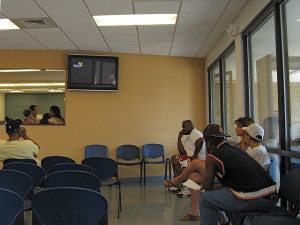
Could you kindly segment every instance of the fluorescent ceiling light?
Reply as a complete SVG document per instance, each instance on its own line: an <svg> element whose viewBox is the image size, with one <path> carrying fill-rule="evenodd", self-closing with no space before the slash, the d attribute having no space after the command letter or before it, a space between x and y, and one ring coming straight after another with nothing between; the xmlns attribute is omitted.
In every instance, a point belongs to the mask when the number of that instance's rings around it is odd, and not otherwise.
<svg viewBox="0 0 300 225"><path fill-rule="evenodd" d="M24 86L22 87L29 86L65 86L65 83L8 83L6 84L0 84L0 87L20 87Z"/></svg>
<svg viewBox="0 0 300 225"><path fill-rule="evenodd" d="M42 71L39 69L11 69L7 70L0 70L0 72L31 72Z"/></svg>
<svg viewBox="0 0 300 225"><path fill-rule="evenodd" d="M25 91L19 90L12 90L8 92L15 93L23 93Z"/></svg>
<svg viewBox="0 0 300 225"><path fill-rule="evenodd" d="M97 26L116 26L137 25L157 25L176 24L177 14L133 14L131 15L111 15L93 16L94 19L97 24Z"/></svg>
<svg viewBox="0 0 300 225"><path fill-rule="evenodd" d="M13 22L8 19L0 19L0 30L6 30L21 29L13 23Z"/></svg>
<svg viewBox="0 0 300 225"><path fill-rule="evenodd" d="M296 20L296 21L300 22L300 18Z"/></svg>

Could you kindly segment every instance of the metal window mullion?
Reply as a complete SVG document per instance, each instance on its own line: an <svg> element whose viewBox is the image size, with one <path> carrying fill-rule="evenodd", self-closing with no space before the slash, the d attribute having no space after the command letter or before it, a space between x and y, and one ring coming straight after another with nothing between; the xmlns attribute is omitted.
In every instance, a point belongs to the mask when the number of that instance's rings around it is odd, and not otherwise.
<svg viewBox="0 0 300 225"><path fill-rule="evenodd" d="M226 108L225 97L225 67L224 58L221 58L219 62L220 80L220 109L221 123L220 125L224 128L222 129L226 130L226 111L225 106Z"/></svg>

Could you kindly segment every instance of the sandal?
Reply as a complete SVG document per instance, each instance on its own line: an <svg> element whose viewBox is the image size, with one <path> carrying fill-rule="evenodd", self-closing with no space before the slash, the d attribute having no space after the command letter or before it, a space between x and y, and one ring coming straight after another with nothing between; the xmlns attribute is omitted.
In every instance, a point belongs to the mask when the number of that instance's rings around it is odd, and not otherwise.
<svg viewBox="0 0 300 225"><path fill-rule="evenodd" d="M180 217L180 220L183 221L200 221L200 216L195 216L190 214L186 214L185 216Z"/></svg>
<svg viewBox="0 0 300 225"><path fill-rule="evenodd" d="M165 187L174 187L179 188L179 186L175 185L170 181L172 180L163 180L162 183Z"/></svg>

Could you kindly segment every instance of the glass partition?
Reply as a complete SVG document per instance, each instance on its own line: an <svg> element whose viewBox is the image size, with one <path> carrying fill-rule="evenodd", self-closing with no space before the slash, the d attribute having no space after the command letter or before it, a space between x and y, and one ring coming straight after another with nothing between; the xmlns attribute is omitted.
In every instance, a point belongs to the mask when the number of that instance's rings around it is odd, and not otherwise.
<svg viewBox="0 0 300 225"><path fill-rule="evenodd" d="M25 120L24 124L32 124L31 119L34 124L39 124L41 119L43 118L43 115L50 112L50 107L54 105L58 107L63 118L65 114L65 84L66 70L52 70L30 69L2 69L0 72L0 123L4 124L7 118ZM32 114L27 116L28 112L25 113L25 109L29 109L32 105ZM57 108L55 108L55 109L57 113Z"/></svg>

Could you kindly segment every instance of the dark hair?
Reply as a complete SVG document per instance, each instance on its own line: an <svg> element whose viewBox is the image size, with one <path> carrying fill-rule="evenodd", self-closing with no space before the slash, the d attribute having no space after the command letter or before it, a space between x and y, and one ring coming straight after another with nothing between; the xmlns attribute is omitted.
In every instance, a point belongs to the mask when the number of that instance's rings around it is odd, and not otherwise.
<svg viewBox="0 0 300 225"><path fill-rule="evenodd" d="M181 123L186 123L187 124L192 128L194 128L194 125L192 121L190 120L185 120Z"/></svg>
<svg viewBox="0 0 300 225"><path fill-rule="evenodd" d="M44 115L43 113L43 116L39 123L40 124L49 124L48 118L49 120L50 118L50 117L49 113L45 113Z"/></svg>
<svg viewBox="0 0 300 225"><path fill-rule="evenodd" d="M29 109L34 110L36 109L34 108L38 106L35 105L30 105Z"/></svg>
<svg viewBox="0 0 300 225"><path fill-rule="evenodd" d="M16 119L18 120L9 120L6 125L6 131L8 135L12 134L19 131L20 127L21 123L22 125L22 120Z"/></svg>
<svg viewBox="0 0 300 225"><path fill-rule="evenodd" d="M23 115L26 117L28 117L32 112L32 110L30 109L24 109L23 111Z"/></svg>
<svg viewBox="0 0 300 225"><path fill-rule="evenodd" d="M54 117L59 117L57 118L62 119L60 111L60 108L57 106L52 106L51 105L50 110L52 110L54 114Z"/></svg>
<svg viewBox="0 0 300 225"><path fill-rule="evenodd" d="M216 147L223 141L225 140L225 137L221 137L210 136L208 137L207 138L206 136L205 141L209 141L211 145L215 146ZM208 150L207 148L208 152L210 152L209 149Z"/></svg>
<svg viewBox="0 0 300 225"><path fill-rule="evenodd" d="M251 124L255 123L255 122L252 118L248 117L241 117L234 121L235 125L236 124L238 123L242 125L242 127L247 127Z"/></svg>

